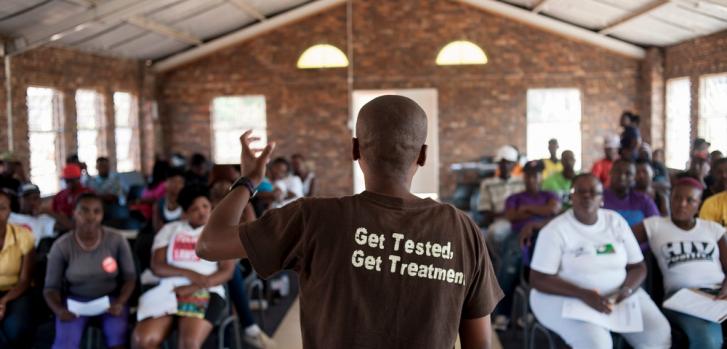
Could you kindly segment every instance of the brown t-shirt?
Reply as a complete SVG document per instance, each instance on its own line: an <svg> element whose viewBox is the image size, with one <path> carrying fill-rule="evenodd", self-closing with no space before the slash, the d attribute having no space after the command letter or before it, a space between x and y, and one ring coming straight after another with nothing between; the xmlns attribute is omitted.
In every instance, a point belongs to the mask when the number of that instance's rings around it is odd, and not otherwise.
<svg viewBox="0 0 727 349"><path fill-rule="evenodd" d="M300 303L304 348L453 348L461 319L473 319L489 315L502 297L483 239L477 227L467 215L451 206L426 199L411 201L365 192L359 195L332 199L301 199L282 208L269 211L258 220L240 227L240 238L252 265L261 276L267 277L283 269L294 269L299 275L301 292Z"/></svg>

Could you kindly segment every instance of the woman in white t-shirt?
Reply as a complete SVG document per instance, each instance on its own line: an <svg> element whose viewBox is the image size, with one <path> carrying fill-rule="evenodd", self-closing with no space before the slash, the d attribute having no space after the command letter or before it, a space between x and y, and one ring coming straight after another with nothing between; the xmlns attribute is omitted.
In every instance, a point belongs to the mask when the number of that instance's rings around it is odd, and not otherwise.
<svg viewBox="0 0 727 349"><path fill-rule="evenodd" d="M612 341L609 329L594 322L571 319L562 316L564 302L570 299L578 299L600 313L610 313L614 305L629 297L638 297L643 320L643 332L621 334L633 348L669 348L671 344L670 328L667 320L647 294L639 288L646 275L646 269L639 246L626 221L616 212L600 208L603 198L603 188L597 178L590 174L581 174L573 179L572 208L554 219L541 230L538 236L531 265L530 281L534 289L530 295L531 306L536 317L544 326L557 333L574 349L612 348Z"/></svg>
<svg viewBox="0 0 727 349"><path fill-rule="evenodd" d="M683 288L711 289L717 299L727 299L727 287L725 277L727 270L727 242L725 238L725 228L716 223L696 218L700 205L701 197L704 187L699 181L691 178L682 178L675 184L670 198L672 211L670 217L651 217L633 229L639 242L648 242L663 275L665 294L667 298ZM665 309L665 314L685 332L689 340L689 347L703 349L722 348L723 340L721 325L689 315Z"/></svg>
<svg viewBox="0 0 727 349"><path fill-rule="evenodd" d="M176 315L178 319L180 348L200 348L212 329L214 324L219 322L225 314L226 305L224 285L231 277L234 267L234 261L212 262L201 259L196 255L196 244L203 228L210 216L211 206L207 187L193 185L184 187L180 192L177 201L184 211L183 220L169 223L160 230L155 237L152 249L151 268L154 274L162 278L186 278L186 285L175 288L178 306ZM172 314L159 317L145 319L138 323L133 334L134 348L158 348L170 331L174 321Z"/></svg>

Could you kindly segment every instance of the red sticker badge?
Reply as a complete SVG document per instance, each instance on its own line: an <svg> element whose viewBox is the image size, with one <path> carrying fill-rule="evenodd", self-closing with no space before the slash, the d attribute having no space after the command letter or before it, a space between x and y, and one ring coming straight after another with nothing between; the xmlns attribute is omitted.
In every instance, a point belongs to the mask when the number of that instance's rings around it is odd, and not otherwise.
<svg viewBox="0 0 727 349"><path fill-rule="evenodd" d="M104 259L102 263L102 267L104 271L108 273L112 273L116 272L118 267L117 264L116 260L112 257L109 256Z"/></svg>

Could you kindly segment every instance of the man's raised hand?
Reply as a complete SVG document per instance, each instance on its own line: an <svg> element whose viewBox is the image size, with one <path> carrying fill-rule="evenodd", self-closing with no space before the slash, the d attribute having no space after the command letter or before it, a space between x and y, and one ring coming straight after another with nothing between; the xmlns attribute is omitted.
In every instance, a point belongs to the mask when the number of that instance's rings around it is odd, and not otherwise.
<svg viewBox="0 0 727 349"><path fill-rule="evenodd" d="M242 174L254 183L257 187L265 176L266 166L275 147L275 143L271 142L263 149L261 154L257 157L254 153L260 149L251 149L250 144L255 141L259 140L259 137L251 137L252 130L248 130L240 136L241 148L242 148L241 152L240 169Z"/></svg>

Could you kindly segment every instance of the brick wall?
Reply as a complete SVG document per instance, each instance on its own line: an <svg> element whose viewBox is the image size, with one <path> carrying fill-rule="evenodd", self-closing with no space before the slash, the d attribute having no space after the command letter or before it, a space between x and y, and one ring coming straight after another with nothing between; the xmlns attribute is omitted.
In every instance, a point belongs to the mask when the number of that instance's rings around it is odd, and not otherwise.
<svg viewBox="0 0 727 349"><path fill-rule="evenodd" d="M450 195L454 187L454 178L448 170L450 163L474 159L494 152L498 146L511 143L525 150L526 92L528 88L572 87L581 89L583 109L583 159L586 168L602 154L602 137L608 132L618 132L618 118L622 109L637 109L638 61L536 29L459 3L447 1L356 1L353 7L354 89L437 88L439 97L439 123L441 196ZM296 60L305 48L323 42L332 44L346 51L346 6L340 6L214 54L164 75L160 80L160 98L165 149L189 153L200 150L210 155L210 103L215 96L238 94L261 94L266 96L269 135L279 143L278 154L289 155L293 152L303 152L315 159L320 179L320 194L339 195L351 192L352 176L348 151L351 133L348 127L348 90L346 69L313 70L303 71L295 69ZM439 49L449 42L465 38L481 46L488 53L489 63L484 66L438 67L434 62Z"/></svg>
<svg viewBox="0 0 727 349"><path fill-rule="evenodd" d="M641 113L642 121L640 126L643 139L651 145L653 149L664 148L664 142L665 125L664 100L665 96L664 73L664 53L663 49L657 48L649 48L645 59L641 63L640 69L639 92L639 109Z"/></svg>
<svg viewBox="0 0 727 349"><path fill-rule="evenodd" d="M697 130L696 126L698 122L699 108L699 79L701 75L723 73L727 73L727 30L715 34L684 42L680 44L669 47L665 49L665 59L664 78L668 79L682 77L690 77L691 85L691 96L692 138L697 137Z"/></svg>
<svg viewBox="0 0 727 349"><path fill-rule="evenodd" d="M114 117L113 110L113 92L118 91L129 92L138 97L142 88L142 70L139 61L106 57L62 48L46 47L29 51L12 57L11 61L12 77L12 89L14 152L17 157L24 160L27 169L29 165L29 149L26 98L26 90L29 86L52 87L62 94L63 109L65 124L63 135L65 156L76 152L76 116L75 93L77 89L91 89L100 93L104 100L104 113L107 123L107 153L101 155L107 155L114 159L115 145L113 138ZM5 125L5 111L3 102L2 119L0 125ZM146 159L154 155L141 152ZM7 143L6 133L2 133L3 141ZM4 92L0 102L5 97ZM1 148L5 149L6 143Z"/></svg>

